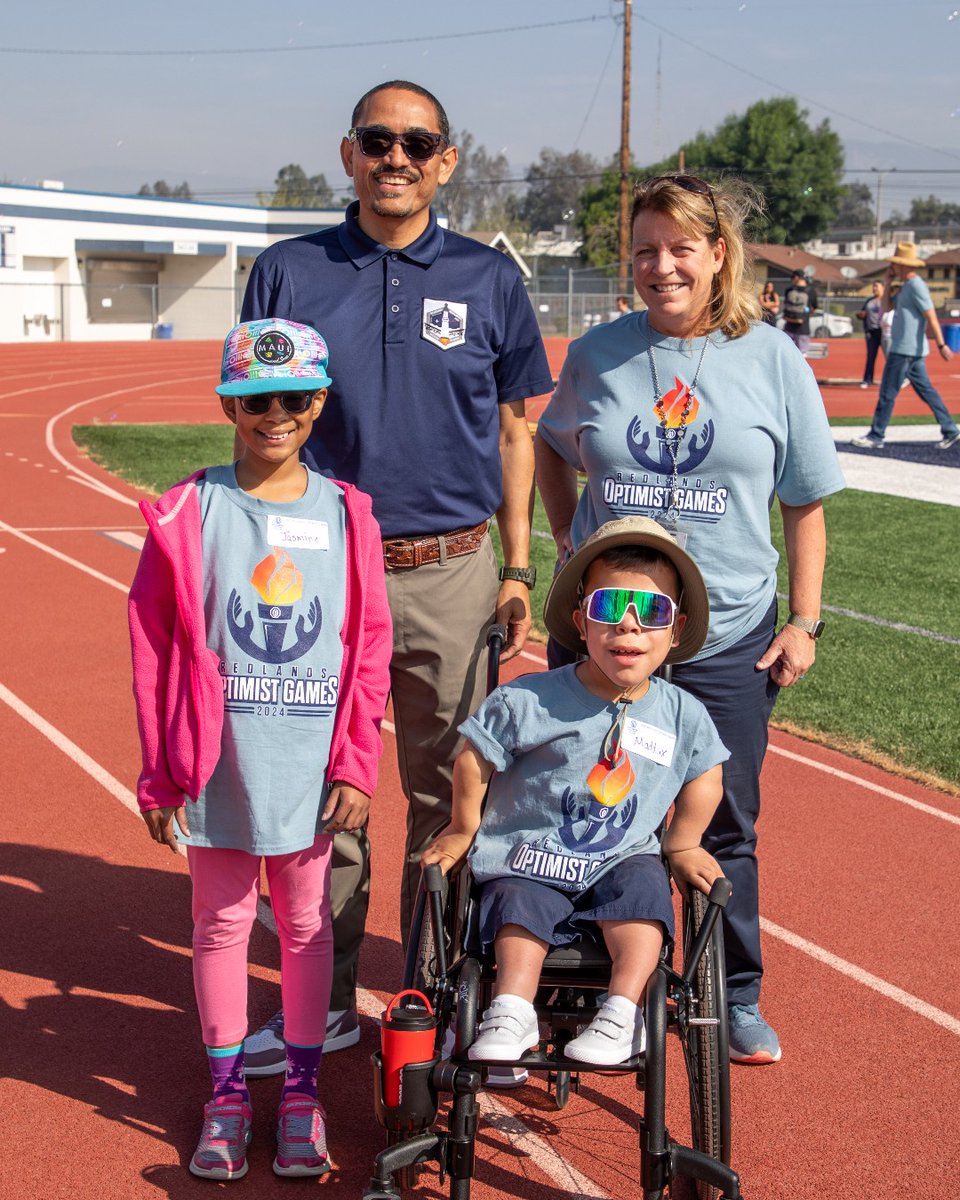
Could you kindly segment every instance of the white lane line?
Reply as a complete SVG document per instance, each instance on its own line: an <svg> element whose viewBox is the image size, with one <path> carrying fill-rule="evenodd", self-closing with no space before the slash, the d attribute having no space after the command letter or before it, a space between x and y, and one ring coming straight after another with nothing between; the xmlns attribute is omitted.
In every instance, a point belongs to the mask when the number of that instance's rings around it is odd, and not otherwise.
<svg viewBox="0 0 960 1200"><path fill-rule="evenodd" d="M960 638L885 618L875 616L847 608L823 603L821 607L823 611L898 632L911 634L952 645L960 645ZM778 591L777 598L782 601L789 599L786 594Z"/></svg>
<svg viewBox="0 0 960 1200"><path fill-rule="evenodd" d="M857 982L940 1026L955 1035L960 1036L960 1019L955 1017L836 955L761 916L760 926L765 933L782 941Z"/></svg>
<svg viewBox="0 0 960 1200"><path fill-rule="evenodd" d="M93 403L155 388L195 381L204 377L195 374L178 378L165 378L152 383L143 383L90 397L66 408L49 419L45 428L45 444L50 455L69 471L76 482L82 482L105 496L116 500L124 505L137 507L138 501L120 493L92 475L73 464L57 450L53 438L55 427L60 420L79 409Z"/></svg>
<svg viewBox="0 0 960 1200"><path fill-rule="evenodd" d="M102 530L100 535L107 539L113 541L137 551L141 551L145 542L145 538L143 534L137 533L131 531L115 530Z"/></svg>
<svg viewBox="0 0 960 1200"><path fill-rule="evenodd" d="M78 766L133 813L139 816L140 811L134 793L113 776L78 746L12 692L0 682L0 699L60 750Z"/></svg>
<svg viewBox="0 0 960 1200"><path fill-rule="evenodd" d="M129 592L129 586L113 579L77 560L35 539L0 520L0 532L5 532L11 535L67 564L72 566L94 578L126 594Z"/></svg>
<svg viewBox="0 0 960 1200"><path fill-rule="evenodd" d="M771 744L768 748L770 752L853 784L952 824L960 826L960 816L935 807L886 787L866 780L846 771L819 762L813 759Z"/></svg>

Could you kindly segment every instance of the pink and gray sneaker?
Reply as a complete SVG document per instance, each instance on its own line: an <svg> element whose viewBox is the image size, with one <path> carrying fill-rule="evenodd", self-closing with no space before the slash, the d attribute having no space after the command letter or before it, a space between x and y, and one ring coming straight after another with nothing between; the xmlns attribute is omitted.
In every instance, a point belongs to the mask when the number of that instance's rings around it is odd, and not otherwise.
<svg viewBox="0 0 960 1200"><path fill-rule="evenodd" d="M305 1095L294 1094L281 1103L278 1114L277 1153L273 1166L274 1172L280 1176L318 1176L326 1173L331 1169L327 1153L324 1110L317 1100Z"/></svg>
<svg viewBox="0 0 960 1200"><path fill-rule="evenodd" d="M251 1137L252 1110L249 1104L239 1099L228 1098L211 1100L204 1107L204 1121L200 1139L189 1165L190 1172L199 1177L228 1181L241 1178L249 1171L246 1153Z"/></svg>

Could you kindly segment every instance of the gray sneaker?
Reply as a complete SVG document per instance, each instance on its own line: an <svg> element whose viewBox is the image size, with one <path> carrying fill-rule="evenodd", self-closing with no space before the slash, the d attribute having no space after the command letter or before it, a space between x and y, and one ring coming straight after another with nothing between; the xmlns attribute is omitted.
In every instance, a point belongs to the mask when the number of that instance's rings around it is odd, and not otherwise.
<svg viewBox="0 0 960 1200"><path fill-rule="evenodd" d="M948 434L944 434L941 440L936 444L936 448L943 450L948 449L960 443L960 431L955 431Z"/></svg>
<svg viewBox="0 0 960 1200"><path fill-rule="evenodd" d="M850 445L858 448L867 449L882 449L885 443L885 439L876 437L868 433L867 435L850 438Z"/></svg>
<svg viewBox="0 0 960 1200"><path fill-rule="evenodd" d="M244 1040L244 1066L245 1076L251 1078L264 1077L283 1073L286 1068L286 1050L284 1040L284 1011L280 1010L255 1032ZM360 1038L360 1028L356 1009L330 1011L328 1015L323 1053L327 1054L356 1044Z"/></svg>
<svg viewBox="0 0 960 1200"><path fill-rule="evenodd" d="M764 1065L778 1062L781 1057L781 1049L777 1035L761 1015L757 1005L733 1004L728 1008L729 1028L729 1048L731 1061L738 1063L756 1065Z"/></svg>

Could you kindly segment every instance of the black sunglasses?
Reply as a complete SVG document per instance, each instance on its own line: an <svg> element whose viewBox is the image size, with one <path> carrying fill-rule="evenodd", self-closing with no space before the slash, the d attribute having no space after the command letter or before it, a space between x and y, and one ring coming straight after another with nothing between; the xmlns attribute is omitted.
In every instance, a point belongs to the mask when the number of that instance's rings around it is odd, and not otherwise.
<svg viewBox="0 0 960 1200"><path fill-rule="evenodd" d="M247 414L257 416L266 414L271 409L274 399L278 400L286 413L290 415L301 415L309 409L315 398L317 392L285 392L244 395L237 397L241 409Z"/></svg>
<svg viewBox="0 0 960 1200"><path fill-rule="evenodd" d="M720 219L712 187L709 183L699 177L683 174L668 174L650 182L657 183L660 179L669 181L686 191L709 198L713 209L715 220L715 232L718 237L721 230Z"/></svg>
<svg viewBox="0 0 960 1200"><path fill-rule="evenodd" d="M417 131L399 134L380 127L353 127L348 134L348 139L358 144L362 154L368 157L385 157L398 142L408 159L415 162L429 161L447 142L442 134Z"/></svg>

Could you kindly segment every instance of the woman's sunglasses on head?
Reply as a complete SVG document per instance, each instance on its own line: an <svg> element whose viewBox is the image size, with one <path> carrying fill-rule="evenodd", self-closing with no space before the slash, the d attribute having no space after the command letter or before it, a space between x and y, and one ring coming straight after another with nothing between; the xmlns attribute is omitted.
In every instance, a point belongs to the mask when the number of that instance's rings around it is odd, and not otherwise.
<svg viewBox="0 0 960 1200"><path fill-rule="evenodd" d="M678 605L672 598L662 593L631 589L599 588L587 595L582 602L583 609L588 619L605 624L615 625L620 623L628 610L632 608L636 620L644 629L669 629L674 623Z"/></svg>
<svg viewBox="0 0 960 1200"><path fill-rule="evenodd" d="M279 401L285 412L290 415L302 415L310 408L316 395L316 391L304 392L265 393L239 396L238 401L241 408L246 414L255 416L264 415L270 410L275 399Z"/></svg>
<svg viewBox="0 0 960 1200"><path fill-rule="evenodd" d="M442 134L416 131L400 134L378 127L353 127L348 134L348 140L357 143L362 154L368 157L385 157L398 142L407 158L414 162L428 161L447 143Z"/></svg>
<svg viewBox="0 0 960 1200"><path fill-rule="evenodd" d="M666 174L650 182L656 183L662 180L666 180L687 191L694 194L708 197L713 209L717 233L719 234L721 227L719 215L713 189L707 181L695 176L684 174Z"/></svg>

